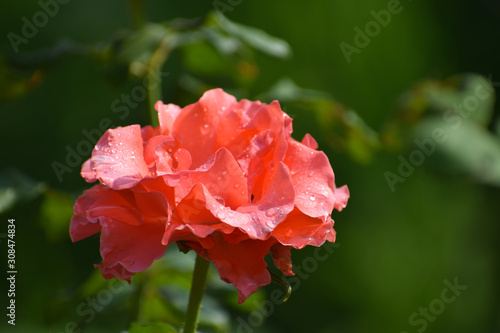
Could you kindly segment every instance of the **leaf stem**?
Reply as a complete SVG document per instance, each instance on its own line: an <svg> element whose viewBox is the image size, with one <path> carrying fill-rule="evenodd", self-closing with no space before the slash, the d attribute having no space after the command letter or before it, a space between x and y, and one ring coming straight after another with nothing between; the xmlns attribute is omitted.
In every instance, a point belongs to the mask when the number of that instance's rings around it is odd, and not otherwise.
<svg viewBox="0 0 500 333"><path fill-rule="evenodd" d="M157 112L154 107L156 102L162 99L162 82L164 74L161 71L163 65L167 59L171 49L172 37L172 32L167 32L160 41L158 46L149 59L146 65L147 67L148 101L148 108L151 124L154 128L159 125Z"/></svg>
<svg viewBox="0 0 500 333"><path fill-rule="evenodd" d="M197 254L196 261L193 276L187 311L186 316L185 325L183 333L195 333L198 321L199 311L201 306L201 302L204 293L207 275L210 262L198 255Z"/></svg>
<svg viewBox="0 0 500 333"><path fill-rule="evenodd" d="M134 18L136 28L141 28L144 23L143 9L142 6L142 0L130 0L132 10L132 14Z"/></svg>

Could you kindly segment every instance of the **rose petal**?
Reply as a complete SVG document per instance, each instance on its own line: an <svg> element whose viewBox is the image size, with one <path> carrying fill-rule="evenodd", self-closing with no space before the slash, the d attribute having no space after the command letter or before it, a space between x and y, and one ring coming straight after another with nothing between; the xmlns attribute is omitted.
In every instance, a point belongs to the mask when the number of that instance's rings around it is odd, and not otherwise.
<svg viewBox="0 0 500 333"><path fill-rule="evenodd" d="M158 112L158 117L162 134L166 135L170 135L172 131L174 123L180 113L182 109L176 105L170 104L165 105L162 101L157 101L155 104L155 108Z"/></svg>
<svg viewBox="0 0 500 333"><path fill-rule="evenodd" d="M246 240L236 244L230 244L224 241L220 235L216 235L210 236L214 238L214 248L206 249L200 246L194 248L196 252L208 260L213 261L217 269L222 280L226 282L231 283L237 288L239 296L238 303L242 303L249 296L263 286L271 283L271 277L264 259L274 241L274 240L261 241L255 240Z"/></svg>
<svg viewBox="0 0 500 333"><path fill-rule="evenodd" d="M158 135L154 136L147 141L144 147L144 159L149 168L153 168L155 165L157 169L164 170L169 170L169 172L172 172L172 160L169 155L174 151L176 145L175 141L172 137L164 135ZM158 175L158 171L156 174Z"/></svg>
<svg viewBox="0 0 500 333"><path fill-rule="evenodd" d="M335 208L339 211L341 211L346 207L348 199L349 199L350 195L349 191L346 185L343 186L335 189Z"/></svg>
<svg viewBox="0 0 500 333"><path fill-rule="evenodd" d="M292 276L295 275L292 269L291 252L291 246L284 246L278 243L271 246L271 252L274 263L276 267L282 271L282 273L288 276Z"/></svg>
<svg viewBox="0 0 500 333"><path fill-rule="evenodd" d="M122 280L124 280L130 283L131 281L131 277L134 273L129 271L120 264L117 264L112 266L98 265L97 264L93 267L99 268L104 278L109 279L116 277Z"/></svg>
<svg viewBox="0 0 500 333"><path fill-rule="evenodd" d="M210 205L207 201L213 203L215 206L215 200L208 191L205 186L199 183L193 187L191 191L178 205L176 211L178 214L179 220L182 221L181 227L174 227L172 222L172 228L179 230L186 228L188 228L198 237L204 238L216 231L227 233L232 232L234 228L224 223L216 217L212 211L208 209ZM167 230L162 242L166 243L171 236L169 235L170 230ZM226 210L230 210L219 203L216 203L220 205L219 211Z"/></svg>
<svg viewBox="0 0 500 333"><path fill-rule="evenodd" d="M315 218L306 215L296 208L287 217L287 218L274 229L272 235L283 245L288 246L292 246L297 249L301 249L307 245L320 246L327 240L335 241L333 227L334 223L330 216Z"/></svg>
<svg viewBox="0 0 500 333"><path fill-rule="evenodd" d="M172 131L172 135L178 142L181 147L187 150L191 153L193 167L196 168L205 163L208 159L219 147L216 146L216 135L220 125L224 118L222 115L236 103L236 99L232 96L219 89L206 91L198 102L185 107L176 119Z"/></svg>
<svg viewBox="0 0 500 333"><path fill-rule="evenodd" d="M127 271L135 273L144 270L150 266L154 260L161 258L165 251L167 246L162 244L162 237L165 227L164 223L158 222L144 223L138 226L119 222L106 218L101 219L102 224L101 239L101 253L104 267L113 267L120 263Z"/></svg>
<svg viewBox="0 0 500 333"><path fill-rule="evenodd" d="M117 221L132 225L139 225L143 223L143 213L138 209L132 192L128 190L116 191L109 190L102 193L98 199L94 202L92 206L88 207L86 211L87 218L91 221L96 221L102 218L111 218Z"/></svg>
<svg viewBox="0 0 500 333"><path fill-rule="evenodd" d="M301 143L308 147L312 149L318 149L318 144L312 136L308 133L307 132L303 138Z"/></svg>
<svg viewBox="0 0 500 333"><path fill-rule="evenodd" d="M90 169L96 174L87 179L88 182L98 179L104 184L114 189L122 189L132 187L149 174L149 170L143 158L143 143L141 133L141 129L139 125L126 126L108 130L98 142L92 153L90 161ZM83 172L82 177L88 176L88 172Z"/></svg>
<svg viewBox="0 0 500 333"><path fill-rule="evenodd" d="M239 215L232 218L224 219L224 222L235 226L234 220L238 219L244 221L242 228L251 238L258 239L266 239L268 235L293 209L295 197L290 175L288 168L280 161L274 168L266 171L260 192L255 192L255 197L253 202L239 207L235 212L244 214L244 218Z"/></svg>
<svg viewBox="0 0 500 333"><path fill-rule="evenodd" d="M323 152L312 149L292 139L288 141L288 149L285 162L290 169L292 177L292 181L295 188L296 197L295 204L304 213L312 217L318 217L330 215L334 207L335 198L334 193L335 186L334 181L334 174L327 157Z"/></svg>
<svg viewBox="0 0 500 333"><path fill-rule="evenodd" d="M165 175L164 177L169 185L175 186L176 201L182 200L191 190L195 184L199 183L204 184L212 196L219 197L224 200L226 206L233 208L233 209L247 203L248 199L246 180L238 164L230 152L226 148L221 148L215 154L207 163L195 170L188 170L180 172L174 175Z"/></svg>
<svg viewBox="0 0 500 333"><path fill-rule="evenodd" d="M83 163L81 171L81 175L87 182L91 183L96 181L97 180L95 171L91 169L91 159L88 159Z"/></svg>
<svg viewBox="0 0 500 333"><path fill-rule="evenodd" d="M73 242L75 242L100 232L101 228L100 224L94 219L92 220L87 219L87 211L100 197L107 190L101 185L95 185L90 189L85 191L76 201L74 207L74 215L71 220L70 225L70 236Z"/></svg>

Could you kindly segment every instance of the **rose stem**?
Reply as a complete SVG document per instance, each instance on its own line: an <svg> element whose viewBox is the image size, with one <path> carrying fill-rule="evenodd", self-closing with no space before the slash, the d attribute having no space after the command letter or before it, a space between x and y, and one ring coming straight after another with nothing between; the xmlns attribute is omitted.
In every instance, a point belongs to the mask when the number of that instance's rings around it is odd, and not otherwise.
<svg viewBox="0 0 500 333"><path fill-rule="evenodd" d="M187 311L186 316L186 321L183 333L195 333L198 321L199 312L201 305L201 301L203 297L207 275L210 262L198 255L197 254L196 261L193 276Z"/></svg>

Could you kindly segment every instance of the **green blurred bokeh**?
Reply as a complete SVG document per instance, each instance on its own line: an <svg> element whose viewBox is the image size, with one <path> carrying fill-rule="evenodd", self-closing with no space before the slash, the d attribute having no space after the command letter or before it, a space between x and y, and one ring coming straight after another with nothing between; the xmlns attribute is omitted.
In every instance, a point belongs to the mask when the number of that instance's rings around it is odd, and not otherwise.
<svg viewBox="0 0 500 333"><path fill-rule="evenodd" d="M412 140L429 138L434 129L446 126L425 87L447 94L445 80L458 74L475 72L493 81L500 81L499 53L500 5L495 1L403 1L367 43L346 59L340 43L356 44L356 27L362 29L398 1L318 1L313 3L278 1L143 1L143 19L150 22L203 18L214 9L226 8L225 15L234 22L252 26L288 42L293 53L284 59L254 50L223 56L206 43L182 48L171 53L163 66L163 100L183 106L199 99L201 89L219 86L243 98L278 98L277 82L287 78L302 88L327 93L333 98L314 97L282 100L282 108L294 118L294 135L297 140L310 131L330 158L338 186L348 184L352 196L345 211L335 214L338 247L325 259L309 270L287 302L259 309L278 287L272 284L242 306L230 306L235 296L213 274L203 314L222 323L216 328L202 325L201 330L223 329L232 332L500 332L500 267L498 153L500 141L497 105L480 126L467 121L443 144L392 189L386 178L387 172L397 174L401 161L417 149ZM54 161L68 166L68 150L76 150L92 134L110 127L148 123L146 99L122 113L112 106L143 81L117 65L118 58L101 59L107 48L120 46L116 32L134 29L134 13L129 1L70 1L58 5L58 11L15 53L7 34L22 34L23 18L30 20L43 7L35 1L4 2L0 11L1 57L0 61L2 160L2 204L10 200L17 205L1 214L2 277L5 272L7 219L16 218L17 306L16 326L10 326L2 313L1 332L73 332L69 322L85 319L76 308L109 285L94 272L93 264L100 262L97 237L72 244L67 233L73 202L88 186L79 175L80 164L90 155L72 159L68 170L58 177L53 169ZM349 143L339 145L335 138L348 141L346 132L329 133L330 125L339 119L352 119L351 108L378 136L366 153L356 154ZM128 329L129 322L142 319L126 317L119 305L113 304L95 315L83 332L118 332ZM193 257L189 257L171 277L185 289ZM141 296L138 289L115 298L133 313ZM294 264L305 267L314 257L314 247L292 252ZM469 172L461 167L484 157L486 166ZM454 295L444 289L456 282L468 287ZM7 307L6 282L1 278L1 308ZM177 296L176 289L164 292L183 307L183 293ZM169 271L167 260L149 273ZM91 53L81 45L98 45ZM453 91L464 91L464 84L459 82ZM231 301L219 305L218 298L227 298ZM154 313L154 294L148 304ZM145 301L149 285L143 282ZM175 24L196 24L177 20ZM116 38L116 44L102 44ZM449 151L447 143L457 144ZM238 77L227 71L238 70ZM422 81L424 88L413 88ZM361 135L355 132L353 142Z"/></svg>

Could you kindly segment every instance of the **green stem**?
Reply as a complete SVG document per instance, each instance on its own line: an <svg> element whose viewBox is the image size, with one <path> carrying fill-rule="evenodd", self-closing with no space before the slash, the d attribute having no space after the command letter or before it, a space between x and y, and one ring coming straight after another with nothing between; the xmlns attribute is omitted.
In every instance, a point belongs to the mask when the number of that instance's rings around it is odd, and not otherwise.
<svg viewBox="0 0 500 333"><path fill-rule="evenodd" d="M157 112L154 107L155 103L160 100L162 100L162 75L161 71L163 65L167 59L171 48L171 40L172 36L170 32L163 37L158 46L151 56L146 65L147 66L148 98L148 107L151 124L154 128L159 125Z"/></svg>
<svg viewBox="0 0 500 333"><path fill-rule="evenodd" d="M162 100L162 83L157 81L159 76L158 72L160 67L154 69L150 67L147 75L148 93L148 107L151 126L155 127L159 125L158 114L154 107L155 103L160 100Z"/></svg>
<svg viewBox="0 0 500 333"><path fill-rule="evenodd" d="M188 306L186 316L185 325L183 333L195 333L198 321L199 310L201 306L201 302L204 292L207 275L210 262L201 257L197 254L190 293Z"/></svg>
<svg viewBox="0 0 500 333"><path fill-rule="evenodd" d="M144 23L143 9L142 6L142 0L130 0L132 10L132 14L134 18L136 28L141 28Z"/></svg>

